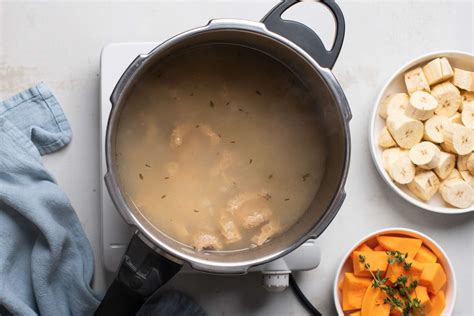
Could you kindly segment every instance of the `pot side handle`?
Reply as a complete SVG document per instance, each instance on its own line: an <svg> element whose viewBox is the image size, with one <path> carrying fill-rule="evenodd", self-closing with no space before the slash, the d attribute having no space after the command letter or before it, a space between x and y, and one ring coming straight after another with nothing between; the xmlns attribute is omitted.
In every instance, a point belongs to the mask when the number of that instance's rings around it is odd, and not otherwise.
<svg viewBox="0 0 474 316"><path fill-rule="evenodd" d="M124 255L116 277L108 289L94 316L104 316L108 315L121 316L128 316L135 315L148 298L157 290L172 278L181 269L182 264L171 260L161 255L136 233L135 233L130 242L126 252Z"/></svg>
<svg viewBox="0 0 474 316"><path fill-rule="evenodd" d="M321 0L320 2L328 8L332 13L335 19L336 27L336 34L333 45L331 50L327 51L319 36L311 29L305 25L299 22L287 20L283 20L281 16L284 12L297 3L304 1L302 0L283 0L270 11L261 21L268 29L290 40L302 48L315 60L323 67L332 69L339 55L343 43L345 32L345 23L343 14L340 8L334 0Z"/></svg>

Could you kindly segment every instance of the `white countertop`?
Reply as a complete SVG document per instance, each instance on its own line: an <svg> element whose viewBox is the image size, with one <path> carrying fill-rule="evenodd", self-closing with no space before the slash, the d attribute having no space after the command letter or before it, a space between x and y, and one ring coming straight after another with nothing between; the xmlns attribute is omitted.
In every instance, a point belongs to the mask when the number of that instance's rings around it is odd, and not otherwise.
<svg viewBox="0 0 474 316"><path fill-rule="evenodd" d="M105 275L100 259L99 165L99 60L101 48L112 42L143 41L161 41L177 33L204 24L211 18L226 17L260 20L276 1L223 1L217 1L79 2L61 1L0 2L0 98L4 98L43 80L53 91L62 104L73 130L73 141L64 151L43 158L45 163L71 199L96 254L96 271L94 286L99 291L103 291L111 277ZM347 199L336 218L319 239L322 249L322 263L317 270L301 273L297 277L303 290L312 302L326 315L335 314L332 296L332 284L336 268L343 255L358 239L377 229L395 226L413 228L425 233L440 243L452 260L457 275L458 289L454 315L473 315L474 215L443 216L415 208L390 191L375 170L369 154L367 136L370 110L380 89L391 74L401 65L412 58L431 51L452 49L474 52L473 29L474 11L473 2L405 2L345 1L340 3L346 19L346 37L342 52L333 71L344 89L354 115L351 123L352 141L352 158L347 187ZM298 315L306 314L290 290L280 293L269 293L260 287L260 274L239 277L223 277L203 275L178 275L169 285L191 295L211 314L234 315ZM329 15L315 13L306 2L294 10L294 14L301 17L300 21L308 22L323 34L329 34L331 27Z"/></svg>

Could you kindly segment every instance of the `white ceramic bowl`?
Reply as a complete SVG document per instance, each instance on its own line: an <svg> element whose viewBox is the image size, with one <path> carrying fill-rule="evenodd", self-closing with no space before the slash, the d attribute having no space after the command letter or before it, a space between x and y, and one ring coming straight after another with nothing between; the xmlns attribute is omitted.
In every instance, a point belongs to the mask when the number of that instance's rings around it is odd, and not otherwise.
<svg viewBox="0 0 474 316"><path fill-rule="evenodd" d="M370 234L360 240L347 252L338 268L334 282L333 291L334 302L338 315L344 315L342 307L342 299L341 292L338 287L340 281L345 272L352 271L351 264L349 260L351 253L364 243L368 243L369 245L376 243L375 237L381 235L395 235L415 237L422 240L424 245L436 254L438 261L443 267L447 277L447 282L445 288L446 305L442 315L451 315L453 310L456 297L456 279L452 264L444 250L433 240L427 236L417 231L404 228L387 228Z"/></svg>
<svg viewBox="0 0 474 316"><path fill-rule="evenodd" d="M399 92L406 92L406 88L404 82L404 72L417 66L422 66L431 60L437 57L447 57L453 67L474 71L474 55L468 53L455 51L441 51L424 55L416 58L410 61L399 69L395 73L388 81L378 96L371 116L369 139L371 154L377 170L388 185L399 195L407 201L414 205L424 209L439 213L452 214L459 214L474 211L474 204L467 208L461 209L450 206L442 200L441 195L437 193L430 201L426 202L419 199L411 193L407 187L396 184L390 177L383 167L382 160L382 154L383 150L378 144L378 137L385 124L384 120L378 115L378 109L382 99L388 95Z"/></svg>

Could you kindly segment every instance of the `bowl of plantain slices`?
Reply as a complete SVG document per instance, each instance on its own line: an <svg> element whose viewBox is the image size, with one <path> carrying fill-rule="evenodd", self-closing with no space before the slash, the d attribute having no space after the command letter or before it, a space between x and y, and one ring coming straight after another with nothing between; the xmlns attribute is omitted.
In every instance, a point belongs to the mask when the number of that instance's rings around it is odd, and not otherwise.
<svg viewBox="0 0 474 316"><path fill-rule="evenodd" d="M387 184L404 199L421 208L440 213L456 214L474 211L474 55L468 53L455 51L444 51L427 54L412 60L399 69L388 81L378 96L371 118L369 137L372 158L378 171Z"/></svg>

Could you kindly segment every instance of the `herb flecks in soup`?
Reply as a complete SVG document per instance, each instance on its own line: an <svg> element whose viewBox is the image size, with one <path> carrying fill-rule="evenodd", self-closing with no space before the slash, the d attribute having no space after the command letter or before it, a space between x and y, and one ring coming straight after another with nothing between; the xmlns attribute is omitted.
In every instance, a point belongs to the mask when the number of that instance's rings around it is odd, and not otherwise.
<svg viewBox="0 0 474 316"><path fill-rule="evenodd" d="M129 97L117 129L116 160L121 186L131 204L157 229L180 242L200 250L237 250L261 245L291 227L307 209L316 194L324 172L325 156L323 137L316 107L308 92L295 75L280 63L263 54L245 48L233 46L208 46L192 50L180 55L170 57L156 69L150 71Z"/></svg>

